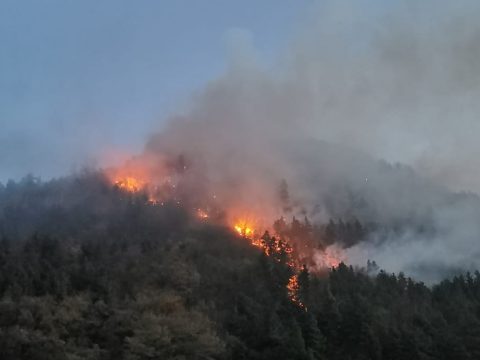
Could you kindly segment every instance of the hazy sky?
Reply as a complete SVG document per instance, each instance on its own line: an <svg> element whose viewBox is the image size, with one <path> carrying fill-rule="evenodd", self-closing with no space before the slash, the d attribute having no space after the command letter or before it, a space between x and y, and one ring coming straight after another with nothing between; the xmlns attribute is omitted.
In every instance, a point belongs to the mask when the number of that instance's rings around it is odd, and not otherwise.
<svg viewBox="0 0 480 360"><path fill-rule="evenodd" d="M228 34L235 28L245 29L249 31L262 58L268 61L285 46L311 2L306 0L230 1L217 0L199 1L171 0L154 1L86 0L79 1L57 0L27 1L1 0L0 8L0 181L20 177L29 172L45 177L65 173L92 162L94 158L122 149L128 152L140 150L148 133L161 124L166 115L187 100L191 93L222 72L225 66Z"/></svg>
<svg viewBox="0 0 480 360"><path fill-rule="evenodd" d="M140 152L149 134L162 127L169 115L184 112L192 97L209 89L206 85L222 77L226 68L244 60L244 50L253 49L252 64L266 68L264 72L277 83L287 81L276 90L287 91L296 89L297 94L275 106L283 116L297 108L293 121L304 117L314 125L307 135L354 147L391 162L402 162L454 188L480 191L479 120L480 75L478 58L480 53L480 7L476 0L399 0L388 2L384 0L201 0L143 0L135 1L113 0L0 0L0 181L33 173L44 178L61 175L88 165L104 163L114 155L126 155Z"/></svg>

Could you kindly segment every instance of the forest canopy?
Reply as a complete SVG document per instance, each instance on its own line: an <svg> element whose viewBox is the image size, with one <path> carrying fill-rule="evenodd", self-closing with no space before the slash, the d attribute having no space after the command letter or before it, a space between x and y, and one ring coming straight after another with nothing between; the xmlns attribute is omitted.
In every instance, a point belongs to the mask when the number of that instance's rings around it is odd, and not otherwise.
<svg viewBox="0 0 480 360"><path fill-rule="evenodd" d="M465 273L430 287L400 274L382 272L372 260L363 268L355 268L342 263L326 272L316 273L306 264L298 270L294 286L288 283L292 275L287 248L272 247L269 255L229 228L218 223L211 224L197 219L176 203L153 204L141 193L127 193L105 181L101 174L91 172L45 183L31 176L19 182L8 182L0 191L0 359L333 359L476 359L480 357L480 273ZM299 223L287 221L283 231L305 231L306 222L295 220ZM333 234L348 226L333 220L322 229ZM364 235L359 224L351 223L349 239ZM266 233L262 239L266 245L277 244L273 235ZM313 236L314 246L326 246ZM285 225L277 221L277 228Z"/></svg>

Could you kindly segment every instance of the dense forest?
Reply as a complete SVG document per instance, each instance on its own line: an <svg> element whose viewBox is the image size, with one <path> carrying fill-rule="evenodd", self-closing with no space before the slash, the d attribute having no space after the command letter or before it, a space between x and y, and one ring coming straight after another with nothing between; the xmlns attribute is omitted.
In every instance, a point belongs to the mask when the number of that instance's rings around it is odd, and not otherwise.
<svg viewBox="0 0 480 360"><path fill-rule="evenodd" d="M403 275L378 271L372 261L364 268L354 268L343 263L325 272L312 272L307 264L294 274L284 247L275 247L268 255L224 225L199 221L175 202L152 204L142 193L128 194L113 186L97 172L46 182L30 177L0 186L0 360L34 359L179 359L339 359L480 359L480 273L466 273L430 287ZM325 240L311 236L311 246L323 247L334 241L345 243L360 241L366 231L358 221L332 221L320 229ZM303 232L308 222L295 220L289 226ZM293 274L298 280L293 299L288 284ZM262 239L267 245L274 240L267 232ZM279 233L286 225L278 222L274 225Z"/></svg>

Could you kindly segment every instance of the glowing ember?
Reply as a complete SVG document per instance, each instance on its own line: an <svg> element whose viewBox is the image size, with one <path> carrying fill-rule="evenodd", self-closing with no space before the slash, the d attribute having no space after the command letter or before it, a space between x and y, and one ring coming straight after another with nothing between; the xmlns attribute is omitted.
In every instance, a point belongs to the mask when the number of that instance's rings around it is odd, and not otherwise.
<svg viewBox="0 0 480 360"><path fill-rule="evenodd" d="M306 306L302 301L299 296L300 286L298 279L298 275L294 274L289 279L289 281L287 285L288 295L291 301L306 311L307 311L307 307Z"/></svg>
<svg viewBox="0 0 480 360"><path fill-rule="evenodd" d="M151 196L149 196L148 201L151 205L159 205L163 206L164 205L163 202L159 202L158 200Z"/></svg>
<svg viewBox="0 0 480 360"><path fill-rule="evenodd" d="M290 297L295 303L297 300L297 295L299 288L298 278L296 275L292 275L289 279L289 281L287 285L287 289Z"/></svg>
<svg viewBox="0 0 480 360"><path fill-rule="evenodd" d="M208 213L201 209L197 209L197 216L201 219L208 219L209 217Z"/></svg>

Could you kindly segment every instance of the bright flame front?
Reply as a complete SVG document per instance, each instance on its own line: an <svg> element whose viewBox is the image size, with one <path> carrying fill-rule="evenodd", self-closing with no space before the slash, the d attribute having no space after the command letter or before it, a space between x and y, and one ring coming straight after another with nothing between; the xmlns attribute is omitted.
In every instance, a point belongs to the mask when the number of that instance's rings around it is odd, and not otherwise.
<svg viewBox="0 0 480 360"><path fill-rule="evenodd" d="M130 192L136 192L142 189L145 185L145 183L136 178L129 176L123 178L115 180L115 185L124 190Z"/></svg>
<svg viewBox="0 0 480 360"><path fill-rule="evenodd" d="M248 237L253 235L254 233L254 229L250 226L244 223L238 223L234 225L234 228L239 235L244 237Z"/></svg>

